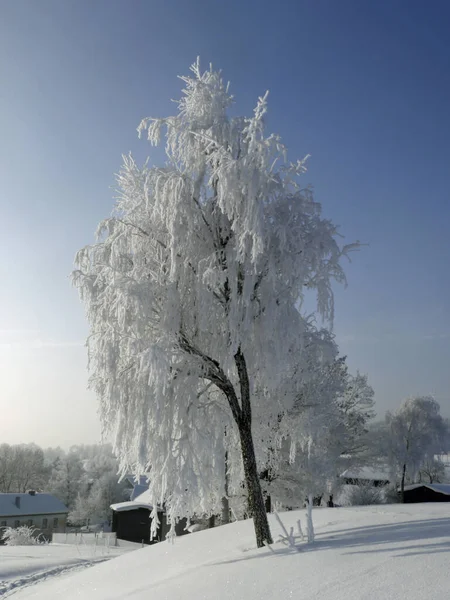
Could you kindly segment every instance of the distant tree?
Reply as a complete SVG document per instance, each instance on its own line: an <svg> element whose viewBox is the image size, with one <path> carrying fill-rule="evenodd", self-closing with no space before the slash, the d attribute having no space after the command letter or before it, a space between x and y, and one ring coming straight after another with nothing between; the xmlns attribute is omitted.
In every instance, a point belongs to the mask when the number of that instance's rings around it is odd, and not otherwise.
<svg viewBox="0 0 450 600"><path fill-rule="evenodd" d="M70 452L65 456L58 459L54 465L48 487L48 491L53 494L58 498L71 510L74 506L77 498L80 493L83 495L87 493L83 464L79 456L74 452Z"/></svg>
<svg viewBox="0 0 450 600"><path fill-rule="evenodd" d="M440 404L431 396L407 398L395 413L386 413L386 435L387 451L393 470L400 479L400 490L402 501L404 501L404 488L408 473L412 476L420 471L421 467L435 455L441 453L446 443L448 432L446 424L440 413Z"/></svg>
<svg viewBox="0 0 450 600"><path fill-rule="evenodd" d="M42 489L45 485L48 475L44 460L43 450L34 444L24 445L14 445L2 444L0 447L0 491L6 493L11 493L16 492L23 493L31 489Z"/></svg>
<svg viewBox="0 0 450 600"><path fill-rule="evenodd" d="M16 448L16 490L23 493L30 489L34 489L41 490L47 478L47 471L45 467L44 454L41 448L33 444L27 446L23 445Z"/></svg>
<svg viewBox="0 0 450 600"><path fill-rule="evenodd" d="M0 444L0 492L7 493L14 491L14 482L16 473L14 448L8 444Z"/></svg>
<svg viewBox="0 0 450 600"><path fill-rule="evenodd" d="M48 447L43 450L44 456L44 460L46 467L51 469L54 464L61 458L67 454L61 447Z"/></svg>
<svg viewBox="0 0 450 600"><path fill-rule="evenodd" d="M69 514L69 521L75 525L80 525L104 523L110 523L112 514L111 505L118 502L124 501L124 488L123 484L119 483L117 473L111 472L107 472L94 481L88 492L83 494L80 493L76 499L73 509Z"/></svg>
<svg viewBox="0 0 450 600"><path fill-rule="evenodd" d="M437 458L433 457L427 457L423 462L420 467L419 474L419 482L423 481L431 484L434 483L441 483L445 481L446 474L445 467L443 462Z"/></svg>
<svg viewBox="0 0 450 600"><path fill-rule="evenodd" d="M271 469L271 481L266 487L275 501L286 507L301 507L307 498L309 529L313 528L311 511L313 504L326 493L332 494L336 486L338 472L345 467L360 465L367 453L368 443L368 423L373 417L373 389L367 384L367 377L359 374L352 376L348 371L344 358L336 358L338 350L332 339L323 338L321 344L315 344L309 361L311 365L309 377L304 378L304 387L296 407L284 414L280 420L278 435L282 440L273 443L282 449L274 454L275 462ZM334 354L334 360L330 362L321 355L325 350L327 357Z"/></svg>
<svg viewBox="0 0 450 600"><path fill-rule="evenodd" d="M119 481L119 463L113 454L111 444L79 449L77 451L92 457L84 460L83 465L84 472L82 479L83 484L81 488L69 517L70 522L74 524L98 523L111 522L111 512L110 505L125 500L125 481ZM76 448L72 448L73 453Z"/></svg>
<svg viewBox="0 0 450 600"><path fill-rule="evenodd" d="M207 513L219 512L224 490L224 433L240 447L249 511L253 518L258 547L272 540L264 507L254 443L254 427L263 420L277 419L281 403L289 405L296 399L295 385L280 398L279 389L303 360L303 342L309 325L298 310L306 288L317 292L317 312L325 319L333 319L331 280L345 281L339 259L351 248L337 246L335 225L320 216L320 205L313 201L312 191L301 187L297 177L305 171L305 161L286 163L286 151L277 135L264 136L264 116L267 110L267 95L260 99L251 118L230 118L227 111L233 100L217 71L201 72L198 63L192 66L193 76L181 78L186 85L177 115L162 119L145 119L139 127L156 146L165 127L167 162L164 167L139 168L131 157L126 157L118 179L119 193L114 216L101 224L98 243L77 253L74 281L86 306L91 331L88 340L92 386L99 396L104 429L115 434L115 445L123 470L152 473L150 491L155 507L153 525L157 526L156 505L164 500L171 520L202 510ZM221 395L212 395L212 387Z"/></svg>

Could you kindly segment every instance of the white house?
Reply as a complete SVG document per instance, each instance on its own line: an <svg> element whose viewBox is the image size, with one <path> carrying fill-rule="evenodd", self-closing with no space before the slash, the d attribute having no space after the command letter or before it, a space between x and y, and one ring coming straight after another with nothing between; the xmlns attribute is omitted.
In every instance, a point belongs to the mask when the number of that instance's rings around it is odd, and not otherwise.
<svg viewBox="0 0 450 600"><path fill-rule="evenodd" d="M0 528L8 526L13 527L18 527L24 525L36 527L45 533L60 532L65 530L68 511L67 507L53 495L44 493L38 493L34 491L26 493L0 493Z"/></svg>

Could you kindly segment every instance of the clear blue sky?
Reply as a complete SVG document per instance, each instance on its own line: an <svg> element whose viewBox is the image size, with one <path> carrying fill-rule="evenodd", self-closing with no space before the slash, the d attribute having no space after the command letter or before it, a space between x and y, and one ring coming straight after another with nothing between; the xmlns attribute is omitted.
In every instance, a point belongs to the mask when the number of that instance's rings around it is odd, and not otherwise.
<svg viewBox="0 0 450 600"><path fill-rule="evenodd" d="M87 331L82 308L68 278L76 250L92 241L96 224L112 210L113 176L121 164L121 154L132 150L140 159L149 153L159 162L162 156L136 137L136 127L143 116L165 116L175 110L169 99L179 97L181 85L176 75L185 74L196 55L222 69L236 97L238 113L250 113L258 95L270 89L269 129L282 135L292 158L312 154L305 181L312 183L328 217L340 224L347 241L359 239L369 244L348 267L349 288L337 289L336 334L351 367L369 374L381 414L411 394L432 392L450 416L449 202L450 116L450 4L446 1L420 2L413 0L298 0L276 2L193 0L2 0L0 24L0 199L1 203L0 276L0 442L36 441L48 445L94 440L98 435L95 399L86 392L85 352L81 345Z"/></svg>

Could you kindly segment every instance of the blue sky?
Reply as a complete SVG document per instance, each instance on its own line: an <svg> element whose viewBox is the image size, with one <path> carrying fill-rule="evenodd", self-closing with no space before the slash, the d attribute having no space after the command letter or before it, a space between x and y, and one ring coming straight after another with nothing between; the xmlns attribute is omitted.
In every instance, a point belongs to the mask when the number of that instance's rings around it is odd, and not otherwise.
<svg viewBox="0 0 450 600"><path fill-rule="evenodd" d="M3 0L0 23L0 197L2 217L0 243L0 441L34 441L51 445L96 440L99 434L95 399L86 390L86 358L82 344L87 332L82 307L68 280L76 250L92 240L97 223L111 212L114 178L125 152L162 161L162 154L137 139L136 127L143 116L165 116L175 110L169 99L179 97L181 84L176 75L185 74L197 55L223 70L237 99L236 112L249 114L258 96L270 89L268 129L281 134L293 159L311 153L306 182L311 182L327 216L339 224L347 242L359 239L368 244L347 268L349 288L336 290L336 335L351 367L367 373L375 390L379 413L397 406L405 395L434 392L446 415L450 415L450 319L449 242L450 76L450 6L446 1L298 0L276 2L192 0L161 1L115 0Z"/></svg>

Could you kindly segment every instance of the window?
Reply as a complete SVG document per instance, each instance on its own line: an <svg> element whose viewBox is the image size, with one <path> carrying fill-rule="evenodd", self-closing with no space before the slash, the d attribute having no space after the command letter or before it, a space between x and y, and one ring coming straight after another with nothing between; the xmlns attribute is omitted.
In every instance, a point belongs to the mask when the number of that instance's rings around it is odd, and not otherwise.
<svg viewBox="0 0 450 600"><path fill-rule="evenodd" d="M43 518L42 522L42 526L43 528L47 528L48 526L48 520L47 518Z"/></svg>
<svg viewBox="0 0 450 600"><path fill-rule="evenodd" d="M53 527L56 528L58 527L58 518L54 518L53 521Z"/></svg>
<svg viewBox="0 0 450 600"><path fill-rule="evenodd" d="M33 521L32 519L28 519L27 523L28 527L31 527L33 525Z"/></svg>
<svg viewBox="0 0 450 600"><path fill-rule="evenodd" d="M18 528L20 526L20 522L19 520L15 520L14 525L15 528Z"/></svg>

